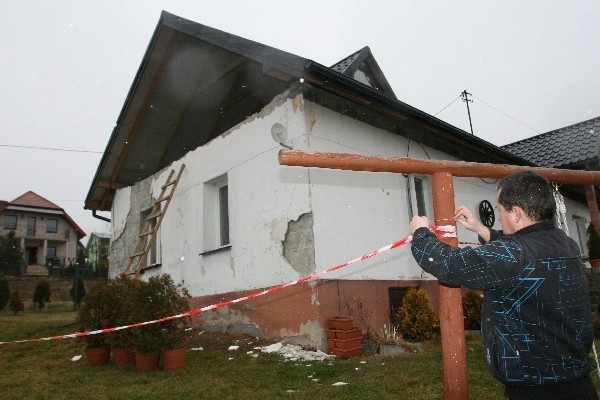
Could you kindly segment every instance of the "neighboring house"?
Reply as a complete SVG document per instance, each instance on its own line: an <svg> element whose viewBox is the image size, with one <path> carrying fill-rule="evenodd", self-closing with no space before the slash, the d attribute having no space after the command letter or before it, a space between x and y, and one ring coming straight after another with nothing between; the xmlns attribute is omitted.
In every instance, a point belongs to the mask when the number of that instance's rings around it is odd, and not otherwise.
<svg viewBox="0 0 600 400"><path fill-rule="evenodd" d="M24 260L27 266L65 266L76 260L78 243L86 234L62 208L46 199L31 191L30 191L9 202L0 202L0 236L5 236L11 231L15 231L15 236L19 241L24 254Z"/></svg>
<svg viewBox="0 0 600 400"><path fill-rule="evenodd" d="M370 252L408 235L408 222L414 214L433 216L430 176L356 172L279 166L278 153L284 146L299 150L526 165L532 163L399 101L367 46L330 68L315 62L163 12L88 192L84 208L95 211L111 211L110 276L122 273L170 171L186 166L145 264L142 278L166 272L192 292L194 306L205 306L292 281ZM325 348L324 326L327 317L350 314L364 330L384 327L408 287L419 286L427 291L437 309L438 281L418 268L407 246L323 276L309 283L296 285L247 301L201 314L197 322L208 328L267 337L284 337ZM456 204L464 204L477 211L483 200L495 204L496 180L455 177ZM569 214L589 218L585 204L576 197L566 199ZM470 242L477 239L461 227L459 237Z"/></svg>
<svg viewBox="0 0 600 400"><path fill-rule="evenodd" d="M104 275L104 272L108 270L108 256L110 245L110 234L102 232L94 232L91 233L86 246L87 262L94 272Z"/></svg>
<svg viewBox="0 0 600 400"><path fill-rule="evenodd" d="M600 171L600 116L592 119L548 132L502 146L502 148L537 165L544 167ZM576 232L583 250L587 254L587 239L586 232L587 224L592 223L600 231L600 213L598 209L598 187L590 185L583 187L571 187L570 190L578 194L586 201L591 220L585 218L581 215L576 213L572 217L576 227Z"/></svg>

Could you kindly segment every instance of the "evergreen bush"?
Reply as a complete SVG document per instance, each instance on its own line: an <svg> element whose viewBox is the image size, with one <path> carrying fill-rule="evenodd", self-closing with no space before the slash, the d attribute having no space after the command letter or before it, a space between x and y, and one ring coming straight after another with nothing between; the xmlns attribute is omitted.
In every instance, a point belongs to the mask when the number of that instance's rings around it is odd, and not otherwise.
<svg viewBox="0 0 600 400"><path fill-rule="evenodd" d="M589 260L595 260L600 259L600 236L591 222L587 228L588 242L587 240L588 252Z"/></svg>
<svg viewBox="0 0 600 400"><path fill-rule="evenodd" d="M91 283L89 289L82 301L78 313L78 322L82 331L94 331L108 328L114 326L115 315L116 311L113 305L114 289L108 280L99 280ZM85 336L88 347L100 347L109 344L107 334L96 334Z"/></svg>
<svg viewBox="0 0 600 400"><path fill-rule="evenodd" d="M0 277L0 311L4 309L7 305L10 299L10 289L8 281L5 277Z"/></svg>
<svg viewBox="0 0 600 400"><path fill-rule="evenodd" d="M11 311L13 311L15 315L20 311L24 311L24 305L20 297L20 293L18 290L13 292L12 291L9 303L9 307Z"/></svg>
<svg viewBox="0 0 600 400"><path fill-rule="evenodd" d="M481 330L481 321L482 307L483 301L480 293L474 290L470 290L462 297L462 304L464 316L464 324L466 330Z"/></svg>
<svg viewBox="0 0 600 400"><path fill-rule="evenodd" d="M403 300L402 305L398 310L396 316L400 330L404 339L410 342L419 342L432 339L436 330L439 326L439 319L430 305L426 292L422 289L411 288L406 294Z"/></svg>
<svg viewBox="0 0 600 400"><path fill-rule="evenodd" d="M23 258L19 240L15 239L15 231L11 231L4 237L0 237L0 275L4 274L11 275L20 275Z"/></svg>
<svg viewBox="0 0 600 400"><path fill-rule="evenodd" d="M73 280L73 284L71 289L70 290L70 295L74 303L76 309L78 309L82 300L85 295L85 286L83 280L80 278L78 278Z"/></svg>
<svg viewBox="0 0 600 400"><path fill-rule="evenodd" d="M40 312L44 308L46 303L51 301L50 298L51 293L50 288L48 281L44 280L39 282L36 286L33 297L33 303L37 305Z"/></svg>

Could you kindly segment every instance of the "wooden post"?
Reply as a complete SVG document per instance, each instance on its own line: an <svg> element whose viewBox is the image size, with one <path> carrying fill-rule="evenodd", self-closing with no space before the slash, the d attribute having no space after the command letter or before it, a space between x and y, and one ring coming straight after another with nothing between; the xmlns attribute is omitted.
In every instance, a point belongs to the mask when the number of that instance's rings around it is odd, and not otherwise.
<svg viewBox="0 0 600 400"><path fill-rule="evenodd" d="M466 346L464 332L464 322L462 304L462 296L460 286L452 286L439 282L439 313L442 344L443 390L444 400L468 400L468 394L466 360ZM446 172L437 172L432 175L432 183L434 214L434 224L438 226L445 225L455 225L452 219L455 210L453 176ZM458 247L458 240L455 236L451 238L441 238L442 241L454 247Z"/></svg>

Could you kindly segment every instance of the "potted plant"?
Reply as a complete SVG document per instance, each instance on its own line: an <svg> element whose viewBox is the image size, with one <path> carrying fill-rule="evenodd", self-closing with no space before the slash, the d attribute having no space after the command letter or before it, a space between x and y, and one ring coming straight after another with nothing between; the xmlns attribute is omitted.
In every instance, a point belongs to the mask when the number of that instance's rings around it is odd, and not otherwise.
<svg viewBox="0 0 600 400"><path fill-rule="evenodd" d="M588 239L587 243L588 251L588 257L590 264L592 268L592 272L595 273L600 272L600 236L591 222L587 229L587 233Z"/></svg>
<svg viewBox="0 0 600 400"><path fill-rule="evenodd" d="M80 329L85 332L101 330L112 326L112 322L114 318L114 310L112 306L113 301L111 288L108 281L94 281L90 286L88 291L81 304L78 314L78 321ZM85 336L87 361L89 365L106 364L110 359L110 346L107 334L94 334Z"/></svg>
<svg viewBox="0 0 600 400"><path fill-rule="evenodd" d="M187 319L179 318L169 321L142 326L133 330L133 337L136 353L136 366L141 370L158 368L159 355L162 351L163 365L164 369L181 369L185 364L186 350L183 346ZM168 274L152 277L146 282L141 282L134 298L133 308L136 312L137 321L149 321L180 314L189 310L189 292L180 284L176 285ZM141 365L149 359L153 360L151 364ZM170 362L175 358L175 366Z"/></svg>
<svg viewBox="0 0 600 400"><path fill-rule="evenodd" d="M380 331L369 331L369 338L376 344L379 354L384 355L392 355L401 354L408 350L412 350L415 348L405 341L397 330L395 326L391 325L388 327L385 323Z"/></svg>
<svg viewBox="0 0 600 400"><path fill-rule="evenodd" d="M112 281L113 293L114 320L113 321L114 327L125 326L136 322L135 317L136 314L133 309L134 304L132 300L141 283L142 282L122 275ZM125 329L112 332L110 336L110 341L113 357L113 362L117 365L133 364L135 362L134 343L133 339L134 333L132 329Z"/></svg>
<svg viewBox="0 0 600 400"><path fill-rule="evenodd" d="M161 350L161 354L160 358L164 369L169 370L178 370L185 366L187 350L185 346L186 338L186 329L190 323L190 317L182 317L162 323ZM183 314L189 310L189 300L191 296L186 288L181 284L175 284L169 275L164 275L157 277L154 282L158 287L158 302L161 308L160 313L163 316L169 316Z"/></svg>

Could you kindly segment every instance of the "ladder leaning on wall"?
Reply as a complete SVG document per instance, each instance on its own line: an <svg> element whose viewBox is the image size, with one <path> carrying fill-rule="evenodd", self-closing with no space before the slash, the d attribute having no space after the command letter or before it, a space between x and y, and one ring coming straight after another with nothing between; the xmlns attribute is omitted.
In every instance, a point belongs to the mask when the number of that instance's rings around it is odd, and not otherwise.
<svg viewBox="0 0 600 400"><path fill-rule="evenodd" d="M175 169L171 170L166 183L162 186L160 195L154 202L154 204L145 222L144 228L140 234L137 242L133 251L129 257L128 263L125 269L125 275L132 275L137 278L141 270L147 259L148 253L154 242L164 216L171 201L180 178L185 168L185 164L182 163L175 179L172 178L175 174Z"/></svg>

